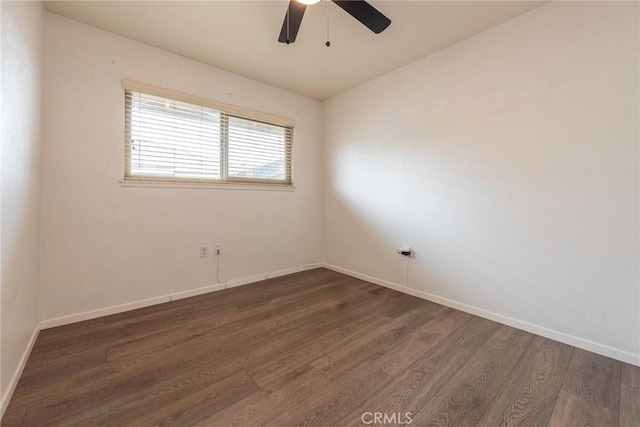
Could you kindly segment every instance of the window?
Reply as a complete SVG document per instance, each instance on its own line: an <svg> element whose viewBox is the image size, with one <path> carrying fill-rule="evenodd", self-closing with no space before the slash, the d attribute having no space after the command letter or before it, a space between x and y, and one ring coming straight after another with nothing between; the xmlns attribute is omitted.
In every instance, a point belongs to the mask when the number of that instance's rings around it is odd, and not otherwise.
<svg viewBox="0 0 640 427"><path fill-rule="evenodd" d="M125 89L125 181L164 181L177 182L261 184L292 186L291 154L293 122L287 119L226 105L203 99L124 81L123 85Z"/></svg>

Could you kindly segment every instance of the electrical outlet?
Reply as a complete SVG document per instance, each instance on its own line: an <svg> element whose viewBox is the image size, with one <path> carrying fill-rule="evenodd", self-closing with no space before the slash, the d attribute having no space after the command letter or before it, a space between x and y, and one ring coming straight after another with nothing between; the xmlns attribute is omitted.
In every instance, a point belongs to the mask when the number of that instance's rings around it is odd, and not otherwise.
<svg viewBox="0 0 640 427"><path fill-rule="evenodd" d="M219 256L221 252L220 245L216 245L215 250L215 255L218 256Z"/></svg>
<svg viewBox="0 0 640 427"><path fill-rule="evenodd" d="M209 247L207 246L205 247L200 247L200 258L205 258L209 256Z"/></svg>
<svg viewBox="0 0 640 427"><path fill-rule="evenodd" d="M413 249L410 247L402 247L397 250L398 254L408 257L412 257L413 255Z"/></svg>

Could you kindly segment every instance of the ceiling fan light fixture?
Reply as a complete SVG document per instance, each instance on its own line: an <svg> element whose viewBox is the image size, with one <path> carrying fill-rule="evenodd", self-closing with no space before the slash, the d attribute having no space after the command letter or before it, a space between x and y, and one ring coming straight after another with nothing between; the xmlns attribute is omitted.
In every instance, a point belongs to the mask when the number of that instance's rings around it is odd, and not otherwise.
<svg viewBox="0 0 640 427"><path fill-rule="evenodd" d="M392 21L365 0L325 0L326 4L331 1L373 32L378 34L385 30L391 23ZM322 0L290 0L283 24L278 38L278 42L289 44L295 42L303 16L308 5L318 4Z"/></svg>

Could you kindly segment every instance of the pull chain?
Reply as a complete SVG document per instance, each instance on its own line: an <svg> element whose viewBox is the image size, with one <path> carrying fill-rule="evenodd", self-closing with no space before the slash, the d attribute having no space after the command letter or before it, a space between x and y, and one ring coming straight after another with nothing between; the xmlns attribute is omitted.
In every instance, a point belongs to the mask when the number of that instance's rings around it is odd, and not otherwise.
<svg viewBox="0 0 640 427"><path fill-rule="evenodd" d="M328 48L331 44L329 40L330 36L329 32L330 28L329 23L329 1L327 0L325 0L326 6L327 27L327 40L325 44Z"/></svg>

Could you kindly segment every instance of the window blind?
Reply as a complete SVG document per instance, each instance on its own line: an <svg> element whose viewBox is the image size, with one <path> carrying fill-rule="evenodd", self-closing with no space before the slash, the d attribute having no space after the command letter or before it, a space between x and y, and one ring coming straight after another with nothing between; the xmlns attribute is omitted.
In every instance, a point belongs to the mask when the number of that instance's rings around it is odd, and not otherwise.
<svg viewBox="0 0 640 427"><path fill-rule="evenodd" d="M290 157L291 129L253 121L237 117L229 116L227 120L228 130L228 179L263 179L285 181L291 176L291 167L290 162L282 161Z"/></svg>
<svg viewBox="0 0 640 427"><path fill-rule="evenodd" d="M133 90L125 90L125 180L196 182L217 182L256 183L282 185L292 185L291 151L292 145L292 127L253 119L206 106Z"/></svg>

